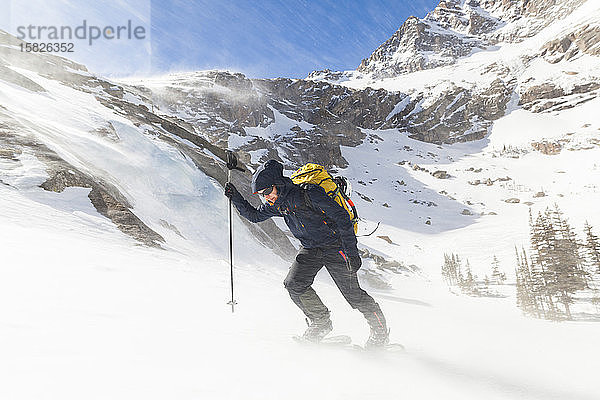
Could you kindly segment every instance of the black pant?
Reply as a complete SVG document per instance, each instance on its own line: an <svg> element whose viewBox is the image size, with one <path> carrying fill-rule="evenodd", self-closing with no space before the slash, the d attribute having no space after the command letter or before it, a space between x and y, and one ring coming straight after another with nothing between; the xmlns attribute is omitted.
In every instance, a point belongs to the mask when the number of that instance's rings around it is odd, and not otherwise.
<svg viewBox="0 0 600 400"><path fill-rule="evenodd" d="M288 291L292 300L304 313L312 321L329 320L329 311L311 286L318 271L325 266L340 291L352 308L357 309L364 315L371 328L380 331L387 331L385 318L379 306L369 294L360 287L357 276L357 271L350 271L344 259L337 249L302 249L297 255L295 261L292 265L285 280L284 285Z"/></svg>

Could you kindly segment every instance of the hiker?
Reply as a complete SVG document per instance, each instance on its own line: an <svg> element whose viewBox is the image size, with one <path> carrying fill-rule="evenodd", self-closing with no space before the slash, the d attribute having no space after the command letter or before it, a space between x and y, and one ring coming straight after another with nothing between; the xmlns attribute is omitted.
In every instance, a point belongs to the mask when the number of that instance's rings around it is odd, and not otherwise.
<svg viewBox="0 0 600 400"><path fill-rule="evenodd" d="M225 194L232 202L243 217L255 223L277 216L283 218L293 235L300 241L302 246L285 279L284 285L293 301L304 313L310 322L303 336L307 340L318 342L333 330L329 311L311 286L318 271L324 266L351 307L359 310L365 317L370 327L370 336L365 346L370 347L384 346L389 343L389 333L384 316L379 306L369 294L360 287L357 274L362 262L358 252L356 235L348 212L327 195L324 189L318 185L308 185L304 187L294 184L290 178L283 176L283 165L275 160L268 160L253 174L252 191L263 198L263 204L257 209L244 199L232 183L227 182L225 186Z"/></svg>

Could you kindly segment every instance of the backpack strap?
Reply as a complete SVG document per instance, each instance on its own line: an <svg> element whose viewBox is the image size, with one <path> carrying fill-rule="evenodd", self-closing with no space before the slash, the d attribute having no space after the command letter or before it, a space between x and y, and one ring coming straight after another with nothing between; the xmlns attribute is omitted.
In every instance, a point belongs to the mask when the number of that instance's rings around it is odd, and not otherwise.
<svg viewBox="0 0 600 400"><path fill-rule="evenodd" d="M308 192L308 188L310 184L306 183L302 183L304 184L297 185L301 188L304 199L304 205L311 210L315 212L317 212L317 211L313 205L309 195Z"/></svg>
<svg viewBox="0 0 600 400"><path fill-rule="evenodd" d="M354 217L351 220L353 224L357 223L359 219L359 217L355 206L352 200L346 195L345 191L341 190L338 189L338 193L339 192L341 196L351 208Z"/></svg>

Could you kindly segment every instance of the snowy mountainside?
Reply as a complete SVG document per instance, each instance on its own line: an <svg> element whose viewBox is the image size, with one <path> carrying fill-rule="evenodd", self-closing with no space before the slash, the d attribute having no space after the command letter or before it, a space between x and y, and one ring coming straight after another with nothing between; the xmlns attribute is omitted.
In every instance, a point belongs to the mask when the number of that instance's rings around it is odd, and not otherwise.
<svg viewBox="0 0 600 400"><path fill-rule="evenodd" d="M600 35L600 10L596 1L564 1L544 2L466 2L444 1L423 20L411 18L389 41L408 40L409 36L401 33L412 24L437 27L445 32L421 43L415 39L408 43L384 44L355 71L336 72L316 71L308 75L310 80L340 84L354 89L373 88L408 94L387 117L389 127L396 127L415 138L430 142L445 142L480 139L490 133L494 121L511 111L508 104L516 98L521 106L536 111L557 110L596 98L600 85L599 67ZM489 9L484 15L495 15L499 22L491 25L488 33L474 33L464 19L464 15L478 15L483 8ZM443 46L463 39L466 35L470 35L467 43L487 43L472 51L464 50L461 54L447 55ZM423 28L423 35L428 35L437 30ZM450 50L457 51L463 47L451 45ZM423 64L425 59L442 61Z"/></svg>
<svg viewBox="0 0 600 400"><path fill-rule="evenodd" d="M197 132L234 149L252 167L272 157L283 161L289 173L307 161L316 161L351 178L360 212L368 220L364 229L384 221L376 236L360 239L374 251L392 255L406 262L434 272L443 258L443 252L465 248L480 276L485 274L494 252L506 260L503 267L511 276L514 247L526 244L529 206L536 212L556 202L573 211L572 217L580 227L585 218L573 204L592 204L598 193L593 181L597 173L598 120L593 111L598 105L600 60L596 52L598 38L592 35L600 20L600 11L594 2L443 2L423 21L434 21L452 34L475 35L489 44L446 65L381 79L375 74L333 72L315 73L305 80L258 80L222 71L211 71L123 81L134 89L142 91L166 113L175 114L197 127ZM497 22L476 29L474 20L464 24L464 14L474 18L475 12ZM524 165L534 166L538 162L546 168L521 170ZM514 32L501 42L497 32ZM491 246L489 255L476 251L483 246ZM589 33L569 37L574 31ZM516 29L523 24L528 30Z"/></svg>
<svg viewBox="0 0 600 400"><path fill-rule="evenodd" d="M382 220L378 234L364 239L366 252L385 255L430 272L435 279L443 250L451 251L446 237L480 228L486 232L472 248L492 242L501 227L494 219L508 218L515 229L512 240L494 242L495 252L510 260L512 246L524 243L527 232L524 203L539 208L568 196L553 179L539 188L519 182L532 180L520 173L520 157L536 161L539 150L558 164L569 153L594 157L598 147L593 109L597 104L597 61L593 43L580 53L552 63L547 60L551 46L542 54L542 46L579 26L593 27L599 12L590 2L584 2L563 20L545 25L532 36L463 58L455 64L379 80L358 77L335 84L324 79L292 80L258 80L223 71L208 71L112 82L92 75L84 67L56 57L16 54L17 40L4 33L3 59L6 87L4 100L5 142L12 144L3 153L12 163L24 149L54 165L47 180L38 183L50 190L61 191L70 186L91 188L89 197L96 209L127 233L143 242L166 247L194 236L203 241L184 213L194 199L177 215L172 212L173 199L186 197L162 192L160 180L142 188L140 182L126 183L149 159L134 157L140 164L136 172L111 171L117 156L101 159L87 151L90 146L123 153L119 146L126 145L133 149L137 134L159 147L146 146L147 151L181 155L189 172L196 168L222 184L227 179L221 162L223 146L235 150L251 169L270 157L283 160L288 172L307 161L316 161L351 177L366 231ZM289 239L274 224L248 227L258 240L288 258L295 252ZM572 194L593 197L596 187L578 183L568 186ZM449 126L464 139L480 139L450 146L442 143L452 138ZM248 191L248 175L233 174L240 189ZM432 15L459 30L440 7ZM556 168L568 180L581 173L578 169ZM161 173L161 180L172 175L178 162ZM34 132L35 141L22 139L25 128ZM485 257L474 254L483 269L489 264ZM542 191L550 195L543 198L527 196ZM585 164L585 171L595 175L595 166ZM188 196L196 190L183 180ZM504 202L519 196L520 205ZM37 110L44 110L38 119L30 120ZM459 168L467 159L477 164ZM508 159L500 168L496 158ZM551 97L543 89L552 84ZM67 116L58 123L56 115ZM53 102L44 93L52 94Z"/></svg>
<svg viewBox="0 0 600 400"><path fill-rule="evenodd" d="M385 157L388 166L402 164L401 174L408 173L431 191L416 201L422 204L438 203L431 193L449 197L465 207L459 214L467 228L450 229L438 237L449 239L441 242L433 240L428 251L415 251L415 260L426 254L438 254L460 248L468 255L472 265L489 265L493 253L501 254L510 275L515 246L527 245L529 207L535 213L558 203L580 231L586 219L593 225L598 225L596 214L587 212L598 200L598 153L600 142L600 122L596 114L599 105L600 59L596 53L598 35L581 47L570 41L565 42L565 50L559 50L551 44L575 31L594 32L600 20L600 8L592 2L586 2L562 20L548 24L534 35L515 42L499 44L494 50L481 51L457 60L455 64L414 72L380 80L358 75L337 83L352 88L370 87L402 92L418 100L417 106L411 107L411 101L399 103L392 118L407 120L423 136L445 129L454 121L465 125L456 125L463 134L479 130L482 139L467 143L441 147L400 143L405 139L396 138L394 133L375 135L384 139L377 147L379 154L384 149L390 151L390 137L396 151L392 157ZM379 165L373 165L355 178L369 184L369 191L374 194L380 185L397 185L390 178L384 183L373 181L372 172L386 165L378 158ZM438 207L421 208L419 224L430 219L431 225L421 227L434 231L436 211L445 224L453 218ZM492 112L482 118L467 118L480 103L472 94L476 92ZM420 247L430 241L430 237L414 240L406 234L407 241ZM415 187L402 187L400 193L413 194ZM485 268L475 267L479 276L485 275ZM549 48L554 48L556 58L551 58ZM417 108L430 111L414 115ZM408 219L414 223L409 205ZM490 253L481 253L480 248L488 248ZM473 224L467 219L477 214Z"/></svg>
<svg viewBox="0 0 600 400"><path fill-rule="evenodd" d="M362 61L356 71L380 79L431 68L454 64L461 58L469 56L478 51L489 50L502 43L518 43L537 34L549 25L566 17L586 1L584 0L554 0L512 1L508 2L491 0L478 1L474 0L442 0L435 9L422 19L410 17L393 36L374 51L370 57Z"/></svg>
<svg viewBox="0 0 600 400"><path fill-rule="evenodd" d="M197 251L208 247L202 243L211 243L224 252L227 242L215 241L205 232L221 232L226 236L226 210L222 201L216 210L211 204L215 199L223 200L217 188L227 180L223 150L194 135L175 118L158 116L150 111L151 104L135 93L128 91L118 84L89 73L85 67L60 57L42 54L20 53L17 39L0 31L0 60L5 70L0 81L0 119L3 169L0 178L3 185L27 193L45 191L60 193L69 188L89 188L88 197L97 211L112 222L123 232L148 245ZM294 247L272 222L249 228L261 242L270 246L283 257L291 257ZM238 174L234 177L240 187L248 187L248 175ZM36 165L34 178L20 176L31 169L30 161ZM221 219L212 218L213 212L222 215Z"/></svg>

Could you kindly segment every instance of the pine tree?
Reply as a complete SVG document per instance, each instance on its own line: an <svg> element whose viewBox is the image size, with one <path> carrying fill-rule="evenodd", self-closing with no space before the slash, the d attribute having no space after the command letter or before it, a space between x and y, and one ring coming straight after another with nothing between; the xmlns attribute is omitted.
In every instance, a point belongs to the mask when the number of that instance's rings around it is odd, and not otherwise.
<svg viewBox="0 0 600 400"><path fill-rule="evenodd" d="M523 248L521 255L515 246L515 251L517 262L516 274L517 284L517 306L522 309L524 313L534 315L539 318L543 315L545 317L546 313L542 303L539 299L539 293L528 262L527 261L527 254Z"/></svg>
<svg viewBox="0 0 600 400"><path fill-rule="evenodd" d="M466 261L465 268L465 273L464 278L461 283L462 283L461 287L466 293L470 293L472 294L477 293L477 290L475 281L468 258Z"/></svg>
<svg viewBox="0 0 600 400"><path fill-rule="evenodd" d="M442 276L446 282L449 286L451 285L450 278L450 258L448 254L444 253L444 262L442 266Z"/></svg>
<svg viewBox="0 0 600 400"><path fill-rule="evenodd" d="M449 286L460 285L463 280L461 273L460 257L452 252L450 255L444 253L444 263L442 267L442 275L446 281Z"/></svg>
<svg viewBox="0 0 600 400"><path fill-rule="evenodd" d="M556 293L558 284L556 275L553 269L554 261L552 257L555 244L555 233L550 221L549 210L546 210L545 214L539 213L534 222L530 212L531 262L529 268L532 284L532 290L536 299L540 306L544 318L556 319L560 319L560 312L556 307L553 297ZM524 255L524 262L527 263L526 255Z"/></svg>
<svg viewBox="0 0 600 400"><path fill-rule="evenodd" d="M532 306L532 300L533 294L530 288L531 283L528 277L528 271L525 270L525 266L522 260L517 251L517 267L515 272L516 278L517 302L517 306L526 314L531 314L535 311Z"/></svg>
<svg viewBox="0 0 600 400"><path fill-rule="evenodd" d="M526 251L522 247L522 257L521 257L525 279L526 279L528 293L529 297L530 307L538 318L542 316L546 319L545 295L545 291L541 285L540 286L539 271L535 270L533 262L528 262Z"/></svg>
<svg viewBox="0 0 600 400"><path fill-rule="evenodd" d="M496 256L496 255L493 256L492 267L492 280L494 284L499 285L504 284L504 283L506 279L506 274L501 272L499 267L500 263Z"/></svg>
<svg viewBox="0 0 600 400"><path fill-rule="evenodd" d="M535 301L537 310L543 314L544 318L548 318L546 308L551 309L551 299L548 299L546 288L546 275L544 274L543 261L545 251L542 238L541 220L543 217L540 212L535 222L530 208L529 213L530 239L531 261L528 265L526 251L522 248L522 257L523 269L528 276L529 289L532 297ZM548 303L548 307L543 306Z"/></svg>
<svg viewBox="0 0 600 400"><path fill-rule="evenodd" d="M464 279L463 280L461 261L458 255L458 254L454 255L453 254L455 280L456 284L461 285Z"/></svg>
<svg viewBox="0 0 600 400"><path fill-rule="evenodd" d="M444 253L444 263L442 267L442 275L446 281L449 286L452 286L458 284L457 278L456 267L456 258L454 254L449 255Z"/></svg>
<svg viewBox="0 0 600 400"><path fill-rule="evenodd" d="M523 264L518 252L517 248L515 247L517 266L515 270L516 282L516 299L517 307L524 311L522 312L528 313L530 312L529 305L528 296L529 296L525 274L523 268Z"/></svg>
<svg viewBox="0 0 600 400"><path fill-rule="evenodd" d="M580 247L573 230L557 206L551 213L551 226L554 231L554 246L551 250L552 270L554 272L557 285L555 289L559 299L565 308L565 312L568 319L571 319L570 304L573 304L573 294L578 291L589 288L588 283L588 276L583 267L582 259L579 248Z"/></svg>
<svg viewBox="0 0 600 400"><path fill-rule="evenodd" d="M586 238L584 249L586 258L586 262L590 269L595 272L600 273L600 241L598 237L592 232L592 228L586 220L584 227L584 231Z"/></svg>
<svg viewBox="0 0 600 400"><path fill-rule="evenodd" d="M539 213L534 222L530 212L531 264L530 270L533 282L534 293L542 306L546 305L544 313L547 318L558 319L562 318L561 312L556 306L557 302L563 305L566 318L571 319L570 305L574 302L573 297L577 291L588 288L588 275L585 270L579 244L573 230L556 205L554 210L547 209L543 214Z"/></svg>

